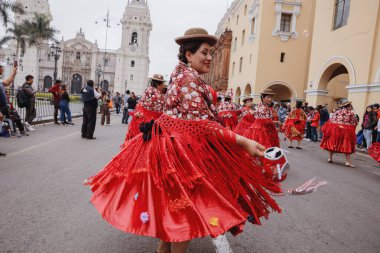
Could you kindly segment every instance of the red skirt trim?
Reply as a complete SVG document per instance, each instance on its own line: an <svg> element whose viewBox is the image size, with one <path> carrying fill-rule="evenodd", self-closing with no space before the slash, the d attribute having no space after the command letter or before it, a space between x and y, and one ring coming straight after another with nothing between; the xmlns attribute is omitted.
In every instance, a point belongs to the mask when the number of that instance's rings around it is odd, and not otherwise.
<svg viewBox="0 0 380 253"><path fill-rule="evenodd" d="M304 135L306 123L305 121L297 119L287 119L284 124L284 131L287 138L287 139L291 140L295 140L298 141L302 140Z"/></svg>
<svg viewBox="0 0 380 253"><path fill-rule="evenodd" d="M356 127L351 125L339 124L333 123L329 121L322 127L323 137L320 147L323 149L334 152L341 153L351 154L355 152L356 137L355 130Z"/></svg>
<svg viewBox="0 0 380 253"><path fill-rule="evenodd" d="M250 114L246 114L241 120L236 127L234 131L235 133L240 135L244 135L244 134L253 124L255 120L255 119L254 115Z"/></svg>
<svg viewBox="0 0 380 253"><path fill-rule="evenodd" d="M148 110L141 106L138 106L134 112L129 114L134 117L129 125L128 129L124 143L128 140L129 140L133 138L140 133L139 127L141 123L147 122L158 119L162 114L162 112L158 112L150 110Z"/></svg>
<svg viewBox="0 0 380 253"><path fill-rule="evenodd" d="M219 120L222 126L226 127L232 130L234 130L238 123L238 120L236 111L222 111L224 112L219 112L218 115Z"/></svg>
<svg viewBox="0 0 380 253"><path fill-rule="evenodd" d="M368 149L368 154L372 157L378 162L380 163L380 143L376 142L378 143L373 143L369 150ZM378 133L379 135L379 132Z"/></svg>
<svg viewBox="0 0 380 253"><path fill-rule="evenodd" d="M282 211L267 192L277 193L281 192L280 186L269 178L265 178L257 159L252 158L240 147L236 143L236 139L225 135L227 130L217 123L206 120L198 121L190 121L174 119L164 115L155 122L152 132L152 139L148 142L144 142L140 135L126 142L125 146L102 171L87 180L93 191L92 202L104 219L117 228L126 232L159 238L168 242L178 242L206 236L216 237L229 231L236 234L241 232L248 216L253 217L253 223L260 224L260 217L268 217L270 210Z"/></svg>
<svg viewBox="0 0 380 253"><path fill-rule="evenodd" d="M254 124L245 132L243 136L256 141L261 144L266 148L275 147L280 147L280 143L278 133L275 125L272 119L260 119L256 118Z"/></svg>

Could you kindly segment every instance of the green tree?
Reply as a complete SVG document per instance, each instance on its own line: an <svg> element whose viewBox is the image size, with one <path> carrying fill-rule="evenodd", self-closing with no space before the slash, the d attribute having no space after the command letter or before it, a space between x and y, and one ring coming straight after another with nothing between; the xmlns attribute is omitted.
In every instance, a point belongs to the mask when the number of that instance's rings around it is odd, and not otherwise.
<svg viewBox="0 0 380 253"><path fill-rule="evenodd" d="M50 20L46 15L37 13L34 13L34 17L30 22L29 20L25 21L24 25L27 30L28 38L28 42L30 46L36 46L38 49L44 41L56 41L55 36L59 31L50 25Z"/></svg>
<svg viewBox="0 0 380 253"><path fill-rule="evenodd" d="M0 0L0 19L4 26L7 27L10 22L11 11L12 12L22 14L24 13L24 9L21 3L17 3L14 1L4 0Z"/></svg>
<svg viewBox="0 0 380 253"><path fill-rule="evenodd" d="M26 20L24 25L27 30L27 39L29 46L36 46L37 50L37 57L36 59L38 65L40 61L40 48L42 44L47 41L56 41L55 36L59 31L52 27L50 23L50 19L44 14L34 13L34 16L32 20ZM35 78L38 88L40 87L39 82L39 67L37 67L36 74L36 78Z"/></svg>
<svg viewBox="0 0 380 253"><path fill-rule="evenodd" d="M17 23L12 22L12 28L8 28L6 31L6 35L2 38L0 40L0 47L12 40L16 41L16 57L18 58L20 50L21 50L21 54L24 54L26 48L27 38L27 34L26 30L25 25L24 23L20 24L15 24Z"/></svg>

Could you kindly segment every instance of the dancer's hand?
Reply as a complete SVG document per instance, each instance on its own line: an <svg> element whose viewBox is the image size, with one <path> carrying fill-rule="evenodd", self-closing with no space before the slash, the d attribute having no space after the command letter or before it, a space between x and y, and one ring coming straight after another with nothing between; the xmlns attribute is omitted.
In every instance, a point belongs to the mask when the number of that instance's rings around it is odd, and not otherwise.
<svg viewBox="0 0 380 253"><path fill-rule="evenodd" d="M257 142L249 139L242 136L237 135L237 143L246 150L246 152L250 154L251 156L262 157L264 156L265 147Z"/></svg>

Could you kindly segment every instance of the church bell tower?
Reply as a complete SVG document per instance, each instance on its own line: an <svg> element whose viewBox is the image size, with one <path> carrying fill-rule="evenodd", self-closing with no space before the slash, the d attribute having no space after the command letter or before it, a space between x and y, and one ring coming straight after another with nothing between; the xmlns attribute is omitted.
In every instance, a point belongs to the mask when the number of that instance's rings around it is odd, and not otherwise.
<svg viewBox="0 0 380 253"><path fill-rule="evenodd" d="M147 86L149 69L149 39L152 26L148 4L146 0L130 0L125 9L123 17L121 21L122 27L122 38L121 45L117 52L115 75L115 90L124 93L127 89L134 92L137 95L142 95Z"/></svg>

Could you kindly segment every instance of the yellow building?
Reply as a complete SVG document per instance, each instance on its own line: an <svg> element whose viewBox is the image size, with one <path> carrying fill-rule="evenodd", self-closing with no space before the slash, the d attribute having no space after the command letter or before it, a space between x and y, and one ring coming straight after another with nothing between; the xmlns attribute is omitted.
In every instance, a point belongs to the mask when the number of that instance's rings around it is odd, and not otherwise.
<svg viewBox="0 0 380 253"><path fill-rule="evenodd" d="M274 98L279 101L287 102L304 99L307 80L309 57L314 10L314 0L301 1L297 0L289 0L285 1L277 0L235 0L219 24L216 34L217 36L227 28L233 32L231 51L229 78L229 89L233 90L236 103L244 96L251 96L255 98L255 102L259 102L260 92L267 88L272 88L277 94Z"/></svg>
<svg viewBox="0 0 380 253"><path fill-rule="evenodd" d="M336 102L343 98L347 98L353 102L354 108L361 117L364 112L366 106L380 101L380 0L325 0L316 2L316 6L310 62L308 78L308 86L306 92L306 98L312 105L323 104L328 104L330 109L336 107Z"/></svg>
<svg viewBox="0 0 380 253"><path fill-rule="evenodd" d="M272 88L278 95L274 98L279 101L307 100L311 106L328 104L330 109L336 108L336 102L343 98L351 99L359 116L364 112L366 105L380 101L380 0L235 0L218 25L217 36L227 29L231 30L233 35L231 49L228 89L233 91L237 103L244 96L253 96L258 103L260 93L263 89Z"/></svg>

